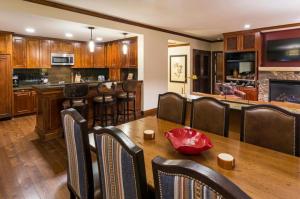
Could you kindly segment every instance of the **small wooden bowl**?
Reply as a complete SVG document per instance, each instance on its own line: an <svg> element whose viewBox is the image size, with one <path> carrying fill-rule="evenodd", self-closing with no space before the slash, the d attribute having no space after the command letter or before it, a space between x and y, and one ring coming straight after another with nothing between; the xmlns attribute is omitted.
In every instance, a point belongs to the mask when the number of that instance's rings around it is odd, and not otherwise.
<svg viewBox="0 0 300 199"><path fill-rule="evenodd" d="M144 139L149 140L155 139L155 134L154 130L145 130L144 133Z"/></svg>
<svg viewBox="0 0 300 199"><path fill-rule="evenodd" d="M235 166L235 160L233 156L229 154L225 153L220 153L217 158L218 164L221 168L229 170L232 170Z"/></svg>

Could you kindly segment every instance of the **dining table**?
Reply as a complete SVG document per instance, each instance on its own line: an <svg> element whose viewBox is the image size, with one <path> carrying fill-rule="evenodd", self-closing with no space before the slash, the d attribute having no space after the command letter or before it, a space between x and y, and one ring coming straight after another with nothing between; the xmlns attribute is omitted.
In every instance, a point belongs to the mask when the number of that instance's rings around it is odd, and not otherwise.
<svg viewBox="0 0 300 199"><path fill-rule="evenodd" d="M154 183L152 171L152 161L157 155L167 159L172 159L191 160L210 168L226 177L238 186L252 198L272 199L276 198L289 199L300 198L300 158L265 148L242 142L241 141L217 135L212 133L200 131L210 138L213 145L212 148L197 155L185 155L180 153L175 150L169 141L165 136L165 133L175 128L185 127L183 125L157 118L156 116L150 116L116 126L120 129L138 146L143 149L146 172L146 176L148 185L154 188ZM235 159L235 167L231 170L226 170L217 165L217 156L221 153L227 153L232 155ZM155 134L155 139L149 140L144 138L144 130L154 130ZM90 141L91 151L95 150L95 145L94 141Z"/></svg>

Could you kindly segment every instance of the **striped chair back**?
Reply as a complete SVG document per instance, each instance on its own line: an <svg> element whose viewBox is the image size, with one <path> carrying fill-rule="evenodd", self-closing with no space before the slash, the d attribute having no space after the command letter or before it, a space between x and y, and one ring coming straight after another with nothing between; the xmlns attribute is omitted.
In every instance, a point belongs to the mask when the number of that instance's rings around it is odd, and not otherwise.
<svg viewBox="0 0 300 199"><path fill-rule="evenodd" d="M83 199L90 199L94 198L94 187L93 183L92 162L90 153L89 148L87 132L87 122L75 109L71 108L70 109L64 110L61 113L62 120L65 138L67 150L68 163L67 176L67 181L68 187L72 195L74 195L78 198Z"/></svg>
<svg viewBox="0 0 300 199"><path fill-rule="evenodd" d="M94 131L98 163L99 168L100 180L102 187L102 198L109 199L134 199L147 198L147 186L146 182L144 160L143 151L137 146L120 130L114 127L109 127Z"/></svg>
<svg viewBox="0 0 300 199"><path fill-rule="evenodd" d="M224 199L222 198L231 199L246 199L251 198L245 193L238 187L230 181L221 175L210 169L195 162L188 160L166 160L160 157L156 157L152 162L153 174L155 185L155 190L156 198L165 199Z"/></svg>

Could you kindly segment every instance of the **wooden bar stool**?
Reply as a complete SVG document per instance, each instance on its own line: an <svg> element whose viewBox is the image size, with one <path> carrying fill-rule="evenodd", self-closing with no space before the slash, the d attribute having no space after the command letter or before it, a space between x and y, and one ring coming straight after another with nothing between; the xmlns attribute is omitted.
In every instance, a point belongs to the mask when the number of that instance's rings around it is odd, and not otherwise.
<svg viewBox="0 0 300 199"><path fill-rule="evenodd" d="M136 92L138 81L134 80L128 80L124 82L123 81L122 88L123 91L118 94L117 97L117 124L119 121L119 117L120 115L123 116L123 121L125 122L127 116L127 121L129 121L129 118L130 114L133 114L135 120L136 118ZM130 107L130 102L132 102L133 107L131 110ZM122 108L122 110L120 110L120 105Z"/></svg>
<svg viewBox="0 0 300 199"><path fill-rule="evenodd" d="M65 99L62 105L64 110L66 109L73 108L77 110L87 121L88 117L88 103L87 98L89 89L88 84L84 83L74 83L72 84L65 84L64 91L64 97Z"/></svg>
<svg viewBox="0 0 300 199"><path fill-rule="evenodd" d="M96 122L99 121L101 122L101 126L108 125L108 120L110 120L112 125L115 125L115 106L116 102L115 93L115 87L113 83L110 87L107 83L99 83L97 87L98 96L94 98L93 102L94 104L94 115L93 126L95 126ZM110 110L110 113L107 111Z"/></svg>

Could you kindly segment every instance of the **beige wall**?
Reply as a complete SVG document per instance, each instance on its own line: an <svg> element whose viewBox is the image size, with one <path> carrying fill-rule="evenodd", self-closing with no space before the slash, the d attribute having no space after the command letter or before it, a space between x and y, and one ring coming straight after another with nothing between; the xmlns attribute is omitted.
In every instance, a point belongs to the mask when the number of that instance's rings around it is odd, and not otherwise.
<svg viewBox="0 0 300 199"><path fill-rule="evenodd" d="M170 56L173 55L187 55L187 76L190 76L191 74L192 69L191 68L191 47L189 46L182 46L178 47L170 47L168 50L168 91L173 92L175 92L181 94L183 89L184 85L183 83L180 83L170 82ZM190 93L190 79L187 79L187 83L185 85L185 93L188 94Z"/></svg>
<svg viewBox="0 0 300 199"><path fill-rule="evenodd" d="M134 26L111 21L89 16L67 11L26 2L19 0L1 1L1 9L8 11L8 12L25 13L31 14L34 21L34 15L36 15L70 21L109 28L116 29L122 31L137 33L143 36L143 45L144 49L139 49L144 56L144 60L139 60L139 67L140 71L145 73L140 74L144 81L143 96L143 102L142 110L148 110L157 107L157 98L159 93L165 93L168 89L168 40L170 39L189 43L192 49L211 50L211 45L210 43L184 37ZM15 22L18 26L17 22Z"/></svg>
<svg viewBox="0 0 300 199"><path fill-rule="evenodd" d="M223 41L219 42L211 43L211 51L223 51L224 49L224 42Z"/></svg>

